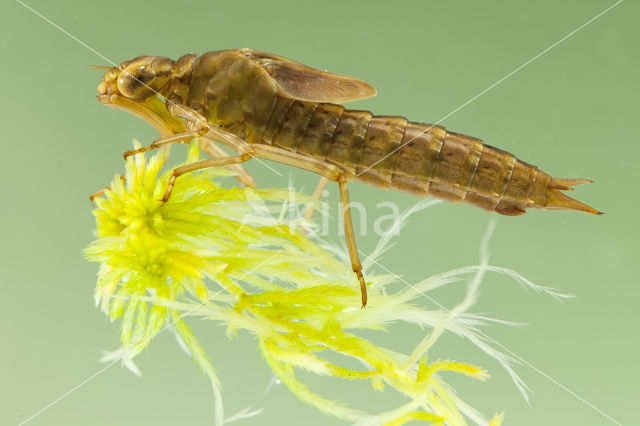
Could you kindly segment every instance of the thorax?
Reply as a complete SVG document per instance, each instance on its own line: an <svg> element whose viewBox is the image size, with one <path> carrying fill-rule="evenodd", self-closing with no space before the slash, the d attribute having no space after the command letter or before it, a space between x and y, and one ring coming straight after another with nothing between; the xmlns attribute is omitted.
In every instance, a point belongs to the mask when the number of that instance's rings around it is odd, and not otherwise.
<svg viewBox="0 0 640 426"><path fill-rule="evenodd" d="M194 55L186 55L177 61L177 78L171 92L187 106L203 114L209 122L233 133L251 143L260 143L262 133L277 99L276 87L269 75L238 50L208 52L198 57Z"/></svg>

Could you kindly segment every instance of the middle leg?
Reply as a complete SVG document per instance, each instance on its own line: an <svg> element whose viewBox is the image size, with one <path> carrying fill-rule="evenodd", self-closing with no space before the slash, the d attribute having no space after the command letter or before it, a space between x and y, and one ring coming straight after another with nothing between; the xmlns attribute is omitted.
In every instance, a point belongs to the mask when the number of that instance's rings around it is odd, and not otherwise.
<svg viewBox="0 0 640 426"><path fill-rule="evenodd" d="M175 184L175 180L180 176L186 173L201 169L212 167L223 166L242 163L245 162L252 157L246 153L236 156L230 156L195 162L178 167L173 170L171 177L164 195L162 201L167 203Z"/></svg>
<svg viewBox="0 0 640 426"><path fill-rule="evenodd" d="M312 195L312 199L316 202L319 200L329 180L326 176L321 176L321 177ZM312 217L316 209L314 205L309 205L311 206L307 207L303 215L307 220L311 220Z"/></svg>

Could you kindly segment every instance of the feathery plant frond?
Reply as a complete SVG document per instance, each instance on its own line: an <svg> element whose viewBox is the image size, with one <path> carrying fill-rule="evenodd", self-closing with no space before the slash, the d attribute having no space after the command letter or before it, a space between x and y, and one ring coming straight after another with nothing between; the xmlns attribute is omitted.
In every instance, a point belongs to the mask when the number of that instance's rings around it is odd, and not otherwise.
<svg viewBox="0 0 640 426"><path fill-rule="evenodd" d="M489 420L461 400L440 376L450 371L483 381L490 377L485 369L463 362L448 360L428 360L427 353L445 331L464 336L504 366L524 394L526 387L511 366L513 359L493 347L477 327L496 320L468 312L477 298L477 289L486 271L507 274L527 287L561 297L555 290L537 286L511 270L489 266L485 255L480 265L462 268L432 276L412 286L392 291L388 287L398 279L391 275L367 273L372 280L368 308L360 310L358 283L349 265L325 247L299 231L301 219L292 220L279 213L293 199L289 190L226 188L216 178L232 174L223 168L206 169L179 177L168 203L160 202L171 172L160 173L165 160L162 152L149 158L139 154L126 163L126 183L116 177L95 208L97 238L85 251L87 258L100 264L94 299L112 321L120 320L121 349L107 355L105 359L121 359L124 365L137 372L133 359L148 347L155 336L167 328L175 332L192 358L210 380L216 400L215 415L216 425L224 424L221 386L211 361L187 323L187 317L198 317L223 323L230 337L244 329L254 335L264 359L283 383L303 401L325 413L361 425L400 425L415 419L443 425L466 425L469 421L481 425L499 425L502 421L501 413ZM350 380L368 380L376 391L389 387L405 395L410 402L389 412L365 413L315 393L297 377L298 370ZM405 322L430 330L410 354L400 353L361 337L358 330L380 330L395 322ZM416 299L441 286L467 281L468 289L465 299L453 309L424 310ZM360 360L365 368L356 371L324 358L328 351ZM195 141L190 147L187 162L197 161L200 153ZM230 421L260 413L247 410L226 420ZM385 237L373 254L382 254L390 238ZM310 198L295 193L297 202L310 203ZM374 262L363 262L372 268Z"/></svg>

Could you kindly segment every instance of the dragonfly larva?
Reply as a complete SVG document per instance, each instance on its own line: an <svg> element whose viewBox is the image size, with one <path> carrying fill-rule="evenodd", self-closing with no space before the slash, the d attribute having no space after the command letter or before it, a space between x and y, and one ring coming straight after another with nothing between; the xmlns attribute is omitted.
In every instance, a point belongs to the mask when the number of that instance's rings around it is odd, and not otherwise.
<svg viewBox="0 0 640 426"><path fill-rule="evenodd" d="M341 103L376 95L376 89L359 79L317 70L282 57L249 49L236 49L210 52L201 55L187 54L175 61L165 57L141 56L109 69L98 86L99 100L110 107L126 110L141 117L156 127L164 135L149 146L126 152L124 157L176 142L184 142L203 135L236 151L238 156L230 156L220 150L212 153L215 158L175 168L164 199L169 198L175 179L182 174L205 167L238 165L254 157L277 161L311 171L339 184L345 231L352 267L360 282L363 307L367 302L367 292L356 246L350 214L347 180L362 181L384 189L393 189L454 202L464 202L508 216L522 215L529 208L578 210L597 214L601 212L560 192L591 180L554 178L509 153L485 144L480 139L448 131L442 126L412 122L401 116L376 116L367 111L346 109ZM245 182L251 181L242 168L238 169Z"/></svg>

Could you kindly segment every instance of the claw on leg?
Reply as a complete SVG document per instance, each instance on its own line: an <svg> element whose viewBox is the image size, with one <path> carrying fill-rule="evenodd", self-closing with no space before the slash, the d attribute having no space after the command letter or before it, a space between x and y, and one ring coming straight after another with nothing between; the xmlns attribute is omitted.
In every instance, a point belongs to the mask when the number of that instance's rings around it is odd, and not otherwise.
<svg viewBox="0 0 640 426"><path fill-rule="evenodd" d="M92 205L95 205L95 199L103 195L106 189L107 188L94 192L94 193L90 195L89 200Z"/></svg>
<svg viewBox="0 0 640 426"><path fill-rule="evenodd" d="M354 271L356 274L360 284L361 296L362 306L361 304L361 309L365 308L367 304L367 289L363 274L361 269L357 271Z"/></svg>
<svg viewBox="0 0 640 426"><path fill-rule="evenodd" d="M174 171L171 176L164 195L162 199L162 203L166 203L170 197L172 191L177 177L174 169Z"/></svg>
<svg viewBox="0 0 640 426"><path fill-rule="evenodd" d="M338 175L337 181L339 185L341 206L343 215L343 221L346 240L350 257L352 268L358 279L360 284L361 293L362 309L366 307L368 298L367 293L367 286L364 278L356 244L351 215L350 210L349 195L345 175L342 173Z"/></svg>
<svg viewBox="0 0 640 426"><path fill-rule="evenodd" d="M104 188L98 191L97 191L90 195L89 200L91 204L95 205L95 199L103 195L105 191L105 190L109 188L109 186L108 186ZM120 176L120 179L124 182L126 182L126 177L124 176Z"/></svg>

